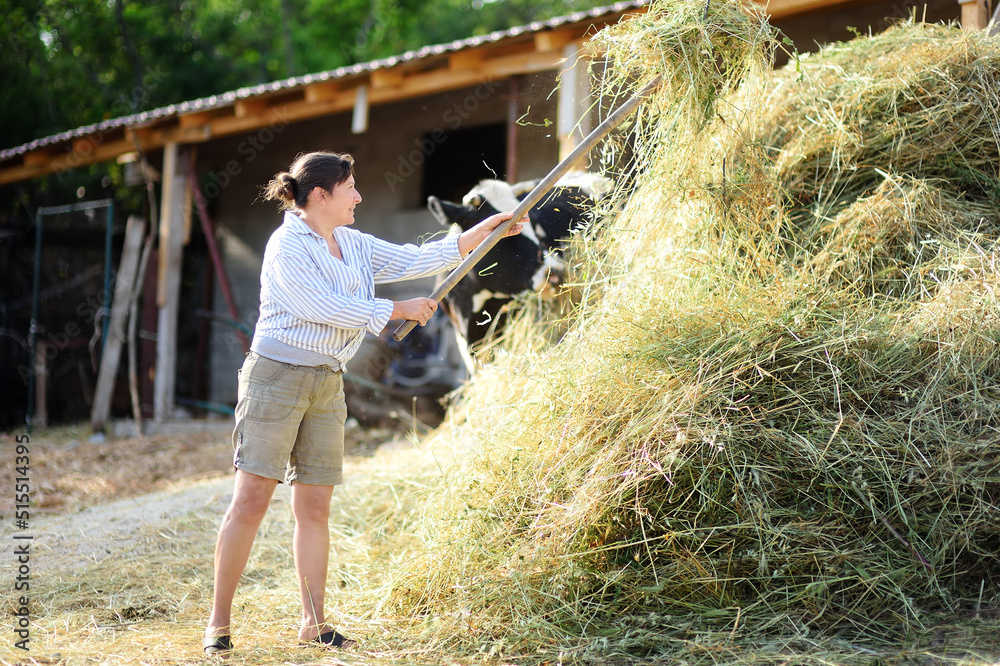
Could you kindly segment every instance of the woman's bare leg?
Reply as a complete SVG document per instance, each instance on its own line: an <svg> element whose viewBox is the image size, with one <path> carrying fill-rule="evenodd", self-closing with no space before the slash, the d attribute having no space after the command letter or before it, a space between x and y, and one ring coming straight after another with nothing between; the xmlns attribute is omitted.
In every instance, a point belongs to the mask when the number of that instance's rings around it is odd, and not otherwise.
<svg viewBox="0 0 1000 666"><path fill-rule="evenodd" d="M330 627L325 623L324 604L329 553L329 529L328 524L331 500L334 486L308 485L295 482L292 486L292 506L295 522L293 549L295 565L298 576L303 607L302 624L299 631L300 640L308 641L323 633L330 631Z"/></svg>
<svg viewBox="0 0 1000 666"><path fill-rule="evenodd" d="M233 497L222 522L216 544L214 565L215 580L212 612L206 628L206 637L228 634L231 621L231 609L237 586L247 563L257 531L266 512L278 481L276 480L237 470Z"/></svg>

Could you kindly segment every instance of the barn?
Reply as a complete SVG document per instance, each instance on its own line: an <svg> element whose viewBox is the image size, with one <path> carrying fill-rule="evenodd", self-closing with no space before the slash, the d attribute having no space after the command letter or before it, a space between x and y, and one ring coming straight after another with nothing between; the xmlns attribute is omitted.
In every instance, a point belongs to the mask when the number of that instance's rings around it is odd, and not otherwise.
<svg viewBox="0 0 1000 666"><path fill-rule="evenodd" d="M457 201L480 178L519 180L541 177L568 153L597 119L589 94L590 62L579 53L593 32L644 10L646 2L623 2L605 7L450 43L429 46L393 57L236 90L102 122L0 150L0 188L111 160L132 165L158 182L158 246L147 268L140 326L142 406L156 422L172 419L180 407L220 411L236 402L234 377L257 312L258 278L264 243L280 218L272 207L257 202L259 187L301 152L314 149L344 150L356 155L359 188L366 199L358 214L358 228L397 242L413 241L441 231L425 204L429 195ZM2 376L16 378L6 396L4 422L34 416L37 424L49 417L46 406L58 389L37 380L62 356L88 347L79 304L56 308L60 292L53 285L35 284L33 293L6 293L7 304L32 301L61 314L44 327L29 325L41 315L11 317L0 326L17 333L20 347L4 339ZM803 51L851 36L849 26L876 31L915 12L928 21L961 21L972 28L986 26L991 10L987 0L878 0L770 0L771 21ZM67 229L41 242L40 223L32 234L0 234L11 262L23 262L22 273L37 275L51 243L73 243L72 234L91 234L120 255L125 223L108 216L107 228ZM424 355L433 361L402 375L403 393L425 383L450 385L462 376L462 364L443 336ZM380 345L369 344L348 370L362 382L380 378L389 362ZM380 296L399 298L429 293L428 281L386 286ZM97 378L81 379L84 396L93 396ZM111 260L91 272L94 280L105 280ZM111 306L110 290L105 288L97 306ZM141 193L145 180L137 176L135 187ZM38 242L35 255L25 249Z"/></svg>

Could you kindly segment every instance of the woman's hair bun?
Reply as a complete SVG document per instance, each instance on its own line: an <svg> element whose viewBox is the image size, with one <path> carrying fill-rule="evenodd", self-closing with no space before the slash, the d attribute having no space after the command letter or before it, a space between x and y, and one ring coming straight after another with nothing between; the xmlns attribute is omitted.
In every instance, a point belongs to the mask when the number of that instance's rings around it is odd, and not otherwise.
<svg viewBox="0 0 1000 666"><path fill-rule="evenodd" d="M265 200L278 200L284 207L292 207L296 201L296 179L288 172L280 172L274 176L265 188Z"/></svg>

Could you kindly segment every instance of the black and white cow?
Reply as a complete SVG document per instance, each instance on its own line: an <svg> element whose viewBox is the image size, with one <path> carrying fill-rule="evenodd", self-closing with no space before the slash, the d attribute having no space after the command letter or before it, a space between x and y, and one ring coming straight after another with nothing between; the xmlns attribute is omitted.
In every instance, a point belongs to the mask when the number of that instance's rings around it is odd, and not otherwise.
<svg viewBox="0 0 1000 666"><path fill-rule="evenodd" d="M595 202L610 193L613 184L604 176L581 172L572 172L560 180L549 194L529 212L530 225L525 225L521 234L500 240L445 298L445 308L455 328L469 371L473 370L472 354L480 341L502 329L507 315L507 307L516 295L529 290L539 292L560 282L565 273L561 253L565 240L576 230L584 227L591 221L591 210ZM428 209L445 226L456 224L465 230L496 212L513 210L539 181L525 181L513 185L497 180L483 180L468 193L460 204L428 197Z"/></svg>

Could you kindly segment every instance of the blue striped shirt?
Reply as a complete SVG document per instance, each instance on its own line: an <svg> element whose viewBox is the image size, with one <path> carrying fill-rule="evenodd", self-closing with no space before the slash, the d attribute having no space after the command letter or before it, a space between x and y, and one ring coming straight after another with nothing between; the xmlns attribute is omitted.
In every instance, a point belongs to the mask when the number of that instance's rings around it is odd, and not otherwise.
<svg viewBox="0 0 1000 666"><path fill-rule="evenodd" d="M429 276L458 265L461 261L457 233L451 233L444 239L419 245L396 245L351 228L339 227L334 230L334 237L341 251L343 262L330 254L327 241L292 212L286 212L283 223L271 236L266 247L261 274L260 312L251 349L266 356L272 341L308 352L311 356L342 367L358 351L366 330L377 336L389 321L393 307L392 301L375 297L375 284Z"/></svg>

